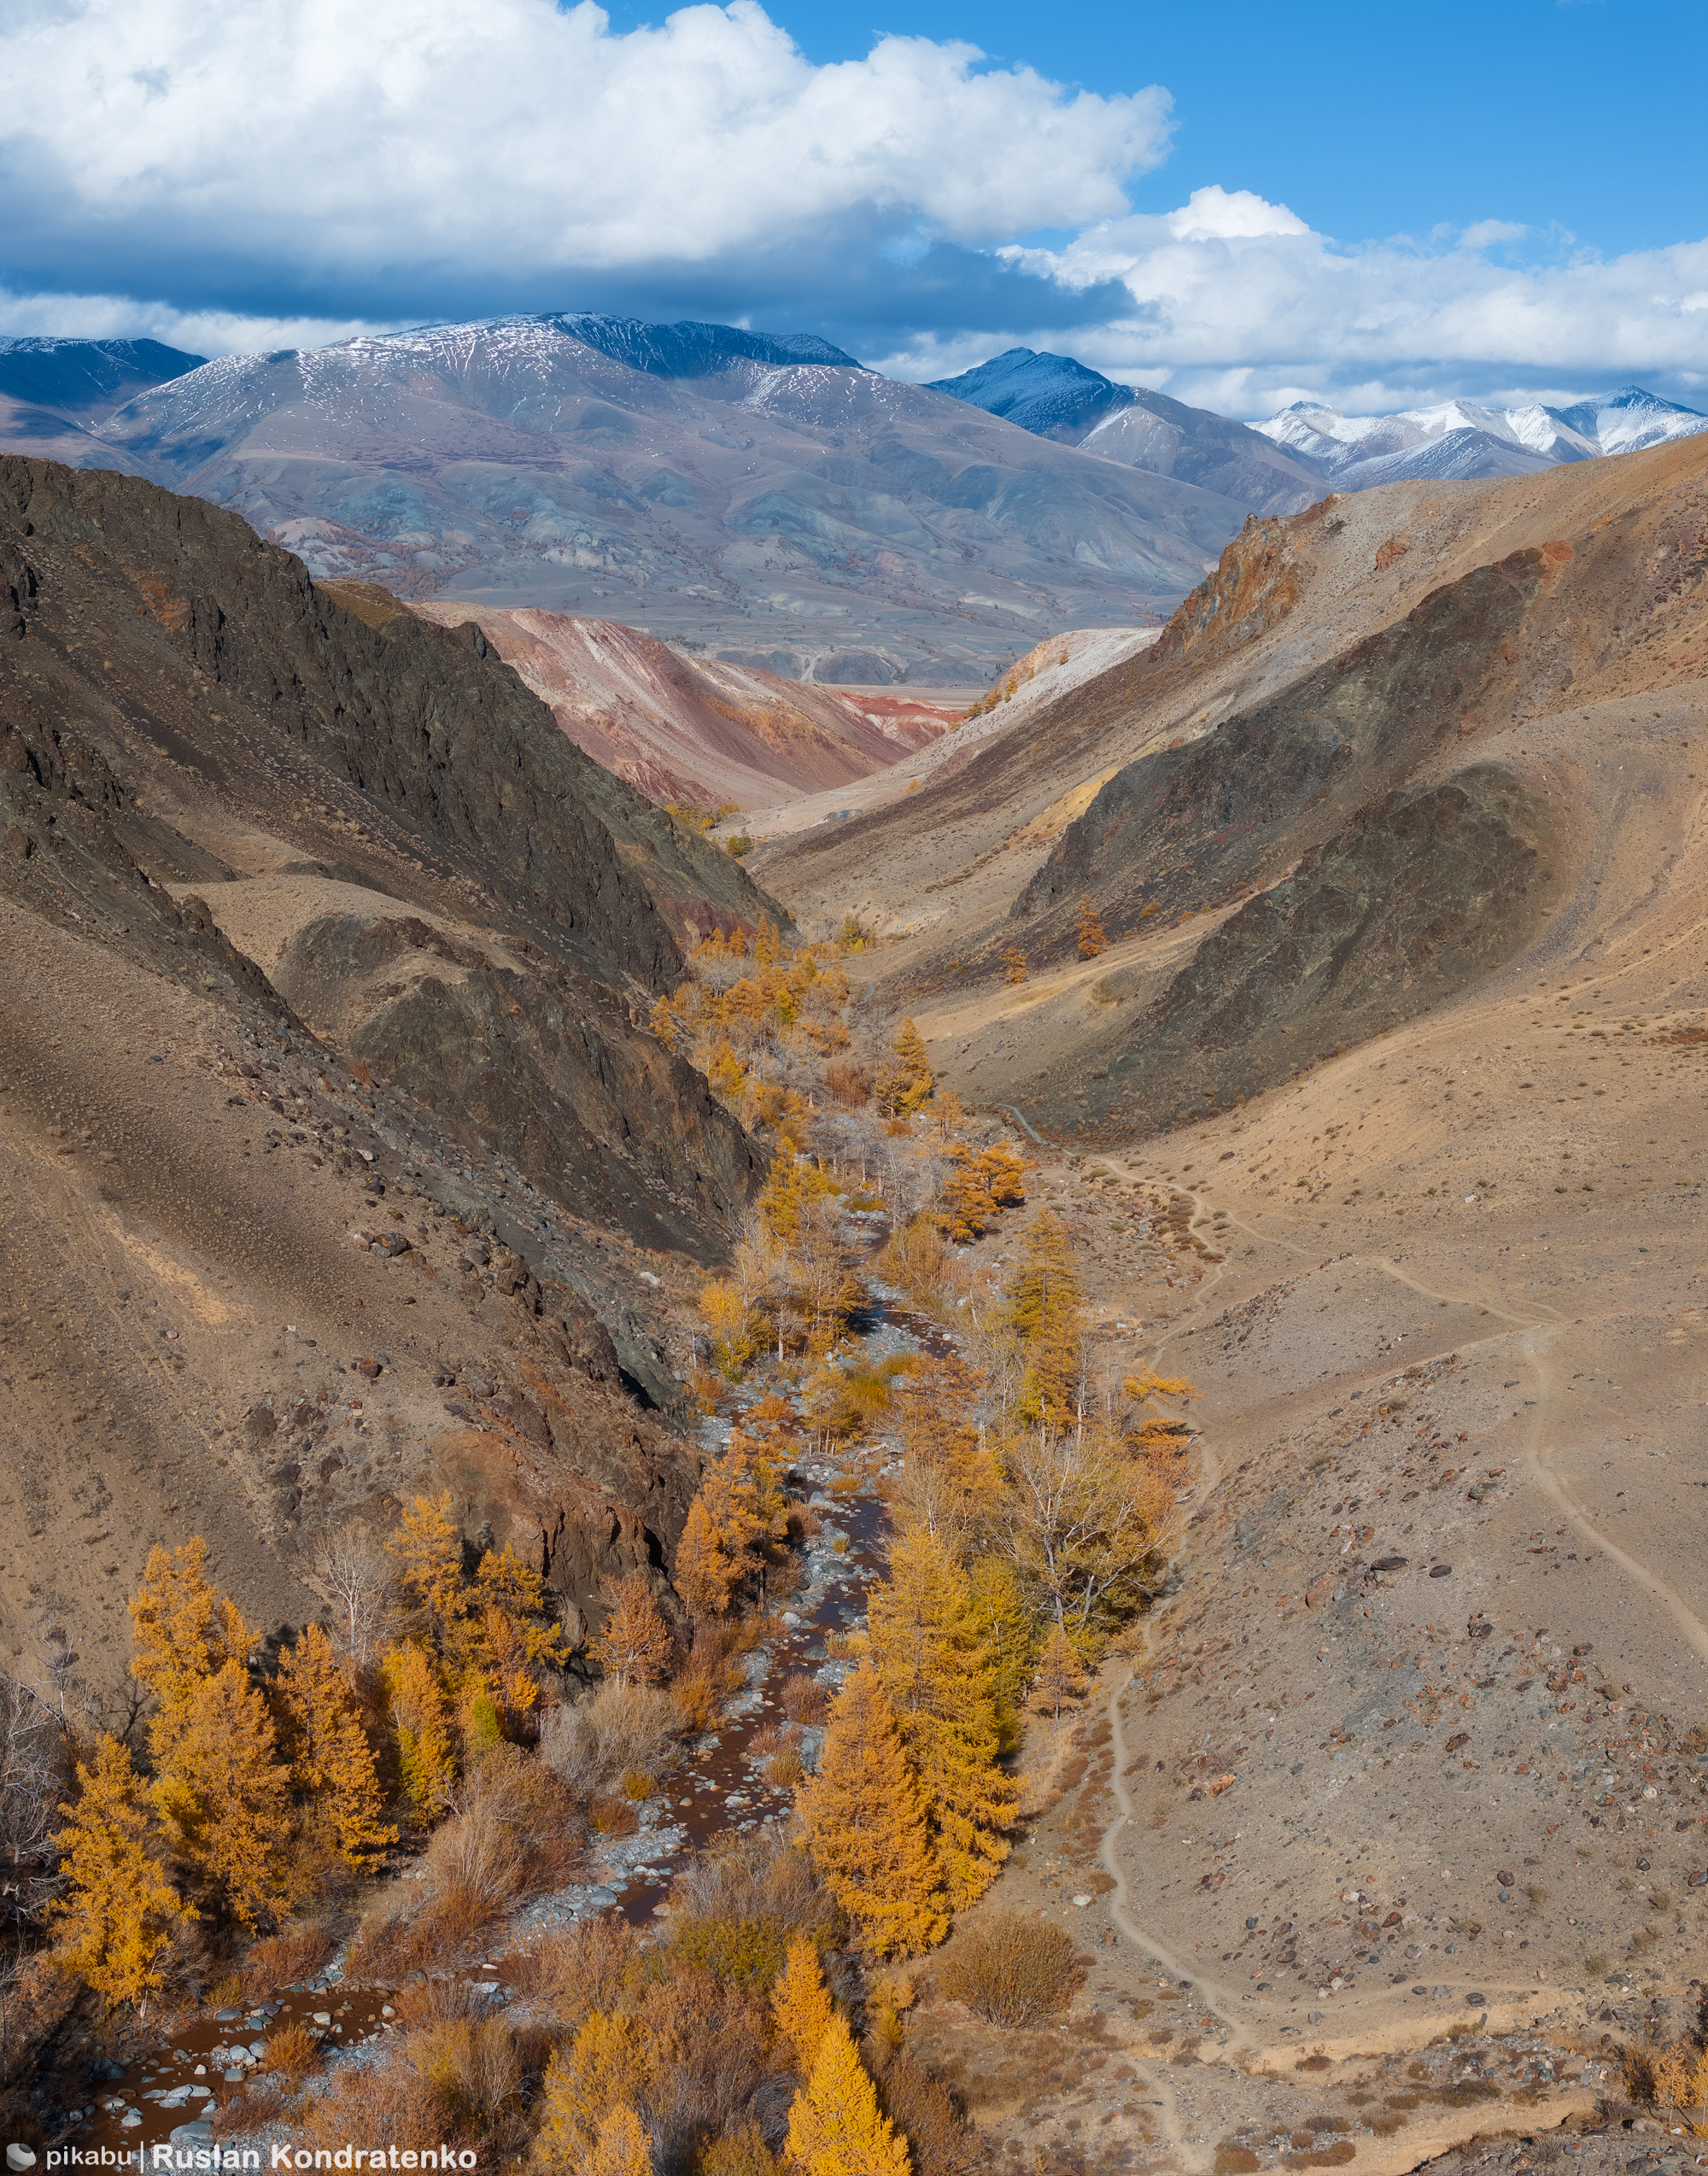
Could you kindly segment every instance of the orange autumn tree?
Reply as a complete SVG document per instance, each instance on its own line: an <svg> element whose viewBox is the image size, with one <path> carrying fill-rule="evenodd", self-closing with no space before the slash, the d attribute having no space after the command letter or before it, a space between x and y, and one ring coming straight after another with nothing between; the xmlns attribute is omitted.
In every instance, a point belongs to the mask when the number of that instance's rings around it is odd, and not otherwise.
<svg viewBox="0 0 1708 2176"><path fill-rule="evenodd" d="M451 1495L447 1489L433 1499L418 1495L385 1545L398 1564L398 1582L407 1606L408 1638L382 1657L381 1677L389 1688L407 1686L412 1704L436 1733L438 1722L422 1670L401 1659L404 1647L418 1651L456 1723L464 1746L471 1752L521 1729L541 1696L543 1674L566 1663L569 1649L549 1612L543 1578L509 1547L483 1552L472 1574L466 1571L464 1538L451 1516ZM418 1722L399 1727L419 1730Z"/></svg>
<svg viewBox="0 0 1708 2176"><path fill-rule="evenodd" d="M1079 950L1082 957L1088 959L1099 956L1107 947L1108 940L1102 918L1089 893L1082 893L1079 899L1076 925L1076 934Z"/></svg>
<svg viewBox="0 0 1708 2176"><path fill-rule="evenodd" d="M804 2079L810 2075L826 2034L836 2012L825 1981L817 1951L812 1941L798 1937L790 1944L784 1971L777 1980L772 1996L772 2014L779 2036L793 2052L796 2069Z"/></svg>
<svg viewBox="0 0 1708 2176"><path fill-rule="evenodd" d="M797 1799L816 1863L863 1945L878 1957L915 1953L942 1940L950 1923L943 1906L941 1876L931 1846L924 1807L898 1734L895 1717L875 1671L864 1664L850 1675L830 1711L818 1771L802 1783Z"/></svg>
<svg viewBox="0 0 1708 2176"><path fill-rule="evenodd" d="M185 1922L196 1917L173 1888L153 1844L152 1807L126 1748L110 1734L102 1734L91 1765L77 1764L78 1799L64 1807L69 1824L55 1836L67 1891L50 1910L59 1954L109 2009L123 2003L142 2006L163 1981L158 1962Z"/></svg>
<svg viewBox="0 0 1708 2176"><path fill-rule="evenodd" d="M790 2109L787 2156L800 2176L910 2176L912 2165L906 2140L881 2113L873 2082L862 2064L845 2021L834 2017L825 2033L810 2074Z"/></svg>
<svg viewBox="0 0 1708 2176"><path fill-rule="evenodd" d="M349 1687L325 1633L318 1625L310 1625L282 1658L272 1691L284 1752L295 1785L329 1832L343 1861L357 1871L371 1871L387 1845L397 1840L397 1829L382 1822L383 1802L375 1759Z"/></svg>
<svg viewBox="0 0 1708 2176"><path fill-rule="evenodd" d="M605 1584L604 1594L606 1613L601 1630L590 1643L589 1652L605 1674L619 1684L657 1685L667 1673L673 1648L671 1635L656 1603L652 1582L638 1570Z"/></svg>
<svg viewBox="0 0 1708 2176"><path fill-rule="evenodd" d="M185 1727L198 1688L228 1663L247 1664L255 1637L234 1604L211 1584L204 1572L208 1543L196 1535L172 1552L158 1545L150 1550L140 1585L128 1605L135 1643L130 1673L158 1703L149 1729L149 1748L157 1764L167 1760Z"/></svg>
<svg viewBox="0 0 1708 2176"><path fill-rule="evenodd" d="M182 1729L152 1793L175 1849L195 1868L224 1909L249 1928L286 1913L296 1898L296 1887L285 1851L294 1828L288 1769L276 1758L275 1733L263 1697L249 1684L244 1667L232 1659L196 1687Z"/></svg>

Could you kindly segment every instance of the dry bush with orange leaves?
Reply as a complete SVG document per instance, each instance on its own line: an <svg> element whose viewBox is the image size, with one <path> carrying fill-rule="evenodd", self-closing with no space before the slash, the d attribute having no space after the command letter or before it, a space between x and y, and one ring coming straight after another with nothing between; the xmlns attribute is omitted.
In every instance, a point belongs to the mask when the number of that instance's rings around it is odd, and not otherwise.
<svg viewBox="0 0 1708 2176"><path fill-rule="evenodd" d="M383 2141L388 2148L417 2151L439 2145L451 2127L453 2113L447 2094L400 2054L372 2070L341 2067L330 2090L313 2096L304 2110L295 2143L312 2150L348 2149L351 2140Z"/></svg>
<svg viewBox="0 0 1708 2176"><path fill-rule="evenodd" d="M506 1968L512 1983L538 2014L574 2033L592 2012L614 2010L637 1965L639 1943L635 1930L615 1917L582 1921L564 1933L546 1936L529 1951L509 1960Z"/></svg>
<svg viewBox="0 0 1708 2176"><path fill-rule="evenodd" d="M242 2000L249 2003L271 1996L281 1989L310 1978L330 1960L337 1945L323 1928L289 1928L252 1945L241 1969Z"/></svg>

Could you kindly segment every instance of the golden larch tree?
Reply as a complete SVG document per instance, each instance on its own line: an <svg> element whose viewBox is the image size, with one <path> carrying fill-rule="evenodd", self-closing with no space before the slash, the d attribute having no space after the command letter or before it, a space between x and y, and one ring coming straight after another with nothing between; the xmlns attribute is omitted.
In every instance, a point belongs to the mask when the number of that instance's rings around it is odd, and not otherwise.
<svg viewBox="0 0 1708 2176"><path fill-rule="evenodd" d="M619 1684L657 1684L666 1676L673 1647L670 1633L657 1606L651 1582L645 1573L635 1571L605 1585L605 1616L602 1629L590 1643L589 1652L606 1676Z"/></svg>
<svg viewBox="0 0 1708 2176"><path fill-rule="evenodd" d="M902 1535L892 1551L890 1579L873 1592L869 1617L869 1643L873 1666L888 1697L904 1752L921 1791L950 1908L962 1910L985 1892L1009 1851L1004 1833L1015 1822L1019 1787L998 1765L1001 1741L989 1657L978 1635L967 1577L936 1538L918 1529Z"/></svg>
<svg viewBox="0 0 1708 2176"><path fill-rule="evenodd" d="M940 1871L933 1854L924 1806L898 1737L894 1716L876 1672L863 1664L848 1677L830 1712L818 1770L801 1785L798 1799L816 1863L863 1945L877 1957L916 1953L942 1940L949 1924L942 1903Z"/></svg>
<svg viewBox="0 0 1708 2176"><path fill-rule="evenodd" d="M388 1648L381 1661L380 1677L387 1712L397 1746L399 1766L406 1793L417 1815L423 1819L435 1818L447 1804L456 1773L448 1703L435 1658L424 1647L412 1642Z"/></svg>
<svg viewBox="0 0 1708 2176"><path fill-rule="evenodd" d="M646 2091L649 2075L644 2031L637 2019L621 2014L594 2012L585 2020L570 2047L553 2054L543 2079L542 2117L535 2159L553 2176L584 2176L607 2117L621 2106L633 2109Z"/></svg>
<svg viewBox="0 0 1708 2176"><path fill-rule="evenodd" d="M874 2085L862 2064L845 2022L837 2017L828 2028L811 2072L790 2109L787 2157L800 2176L912 2176L907 2141L881 2113Z"/></svg>
<svg viewBox="0 0 1708 2176"><path fill-rule="evenodd" d="M880 1114L892 1117L910 1117L924 1107L933 1091L934 1078L925 1042L915 1022L909 1017L899 1024L886 1057L875 1075L872 1091Z"/></svg>
<svg viewBox="0 0 1708 2176"><path fill-rule="evenodd" d="M697 1495L691 1503L677 1547L672 1582L685 1605L695 1617L715 1617L725 1614L738 1574L737 1566L726 1550L702 1495Z"/></svg>
<svg viewBox="0 0 1708 2176"><path fill-rule="evenodd" d="M78 1799L61 1807L70 1821L55 1837L67 1892L50 1908L60 1955L108 2006L143 2003L162 1982L157 1962L184 1922L197 1916L180 1900L152 1846L152 1807L126 1748L110 1734L102 1734L91 1766L77 1765Z"/></svg>
<svg viewBox="0 0 1708 2176"><path fill-rule="evenodd" d="M292 1781L314 1820L325 1823L344 1862L358 1871L370 1871L387 1846L397 1840L397 1829L382 1821L383 1802L375 1760L352 1693L322 1628L311 1624L283 1658L272 1688L282 1752L290 1766Z"/></svg>
<svg viewBox="0 0 1708 2176"><path fill-rule="evenodd" d="M805 1938L797 1938L790 1945L785 1968L775 1984L772 1997L773 2018L780 2037L793 2052L795 2071L804 2079L811 2073L825 2035L835 2014L815 1945Z"/></svg>
<svg viewBox="0 0 1708 2176"><path fill-rule="evenodd" d="M602 2120L588 2165L588 2176L652 2176L652 2139L633 2108L624 2102L613 2108Z"/></svg>
<svg viewBox="0 0 1708 2176"><path fill-rule="evenodd" d="M1004 981L1010 985L1021 985L1027 980L1028 967L1026 954L1017 947L1010 946L1001 951L1000 959L1004 970Z"/></svg>
<svg viewBox="0 0 1708 2176"><path fill-rule="evenodd" d="M399 1580L412 1604L417 1629L436 1644L443 1643L465 1609L462 1532L450 1518L452 1495L447 1489L433 1498L418 1495L402 1513L396 1529L386 1542L387 1550L397 1559Z"/></svg>
<svg viewBox="0 0 1708 2176"><path fill-rule="evenodd" d="M1066 1227L1056 1214L1045 1209L1034 1219L1022 1237L1019 1261L1004 1288L1006 1320L1021 1343L1026 1369L1021 1411L1060 1426L1075 1412L1085 1323L1082 1284L1073 1260L1072 1241Z"/></svg>
<svg viewBox="0 0 1708 2176"><path fill-rule="evenodd" d="M1088 959L1097 956L1107 948L1108 939L1101 916L1090 894L1082 892L1079 898L1076 926L1076 934L1080 956Z"/></svg>
<svg viewBox="0 0 1708 2176"><path fill-rule="evenodd" d="M196 1535L172 1552L156 1545L150 1552L141 1583L128 1605L136 1646L130 1672L158 1703L149 1726L149 1747L156 1764L167 1761L186 1723L198 1687L229 1662L246 1663L255 1638L234 1604L214 1587L205 1576L206 1541Z"/></svg>
<svg viewBox="0 0 1708 2176"><path fill-rule="evenodd" d="M196 1689L183 1732L155 1788L155 1801L179 1851L199 1873L230 1913L250 1928L287 1910L295 1899L284 1851L292 1830L289 1769L277 1760L274 1730L263 1698L249 1683L242 1664L230 1660Z"/></svg>

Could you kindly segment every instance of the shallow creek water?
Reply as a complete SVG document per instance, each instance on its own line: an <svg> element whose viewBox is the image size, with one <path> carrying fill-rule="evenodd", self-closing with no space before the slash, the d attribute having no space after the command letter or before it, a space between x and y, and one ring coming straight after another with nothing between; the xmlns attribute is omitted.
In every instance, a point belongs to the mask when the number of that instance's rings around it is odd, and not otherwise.
<svg viewBox="0 0 1708 2176"><path fill-rule="evenodd" d="M668 1888L693 1853L724 1836L787 1821L793 1792L767 1781L752 1740L784 1718L780 1688L797 1671L814 1676L833 1693L848 1668L827 1652L827 1635L859 1630L865 1620L869 1586L881 1572L888 1523L877 1485L892 1457L882 1444L846 1447L831 1459L798 1459L790 1471L789 1493L818 1512L822 1530L807 1543L800 1586L777 1614L775 1635L743 1658L747 1686L728 1700L717 1730L693 1741L652 1798L638 1806L635 1834L593 1840L587 1879L535 1900L513 1916L484 1962L468 1967L464 1980L506 1999L505 1960L550 1931L611 1910L638 1927L668 1917ZM149 2149L176 2136L179 2145L207 2145L214 2109L266 2074L266 2036L297 2021L319 2033L327 2065L377 2060L392 2028L385 1991L343 1987L337 1959L322 1975L262 2006L204 2013L180 2028L168 2048L119 2074L96 2057L67 2144L147 2165ZM877 1287L848 1348L867 1366L896 1353L951 1349L940 1326L908 1311L896 1296ZM733 1425L760 1392L742 1389L701 1424L707 1452L720 1453ZM807 1766L815 1764L822 1732L807 1729L796 1747ZM874 1252L883 1237L881 1219L869 1219L861 1237ZM251 2146L260 2134L231 2140L235 2146Z"/></svg>

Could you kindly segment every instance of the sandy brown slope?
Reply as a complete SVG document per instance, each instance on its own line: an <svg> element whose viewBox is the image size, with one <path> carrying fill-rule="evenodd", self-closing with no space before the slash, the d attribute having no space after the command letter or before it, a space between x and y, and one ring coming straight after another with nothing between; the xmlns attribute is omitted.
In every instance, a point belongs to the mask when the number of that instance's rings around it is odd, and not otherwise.
<svg viewBox="0 0 1708 2176"><path fill-rule="evenodd" d="M1703 821L1703 711L1596 705L1530 729L1564 794L1571 888L1502 974L1237 1110L1125 1151L1043 1160L1035 1183L1064 1208L1085 1249L1103 1367L1114 1373L1142 1356L1199 1383L1187 1522L1173 1582L1131 1664L1110 1667L1088 1737L1092 1766L996 1886L991 1906L1062 1916L1091 1954L1107 2032L1171 2097L1161 2167L1203 2167L1224 2144L1283 2163L1302 2130L1354 2139L1359 2167L1412 2168L1456 2135L1535 2130L1621 2091L1616 2044L1680 2032L1695 2010L1708 1863L1708 1614L1699 1434L1708 1383L1701 1217L1708 1156L1708 836ZM1093 2120L1101 2079L1059 2112Z"/></svg>
<svg viewBox="0 0 1708 2176"><path fill-rule="evenodd" d="M765 850L758 869L802 912L825 912L838 896L864 898L912 935L885 959L887 1002L933 1017L944 1063L955 1079L1051 1126L1097 1114L1131 1128L1286 1075L1301 1045L1318 1051L1426 1005L1511 955L1559 875L1549 852L1549 795L1525 722L1649 687L1677 694L1699 679L1708 638L1708 450L1689 442L1655 453L1495 485L1378 492L1248 529L1152 650L991 741L974 761L880 815ZM1094 965L1080 959L1074 926L1089 892L1113 942ZM1019 992L998 982L997 953L1010 946L1027 956L1032 979Z"/></svg>

